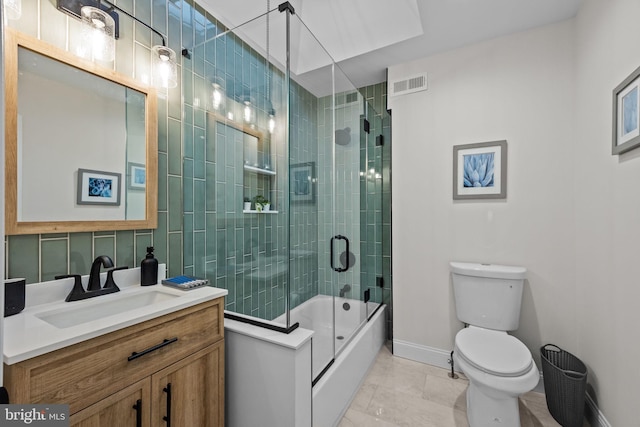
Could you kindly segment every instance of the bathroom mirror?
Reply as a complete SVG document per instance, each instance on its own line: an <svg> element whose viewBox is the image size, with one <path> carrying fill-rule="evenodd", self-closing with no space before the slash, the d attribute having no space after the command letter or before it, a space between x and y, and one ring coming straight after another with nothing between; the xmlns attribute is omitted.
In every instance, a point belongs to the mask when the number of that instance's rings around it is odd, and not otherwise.
<svg viewBox="0 0 640 427"><path fill-rule="evenodd" d="M139 82L11 29L7 29L5 36L5 101L6 115L5 138L5 230L7 235L157 228L157 104L155 91Z"/></svg>

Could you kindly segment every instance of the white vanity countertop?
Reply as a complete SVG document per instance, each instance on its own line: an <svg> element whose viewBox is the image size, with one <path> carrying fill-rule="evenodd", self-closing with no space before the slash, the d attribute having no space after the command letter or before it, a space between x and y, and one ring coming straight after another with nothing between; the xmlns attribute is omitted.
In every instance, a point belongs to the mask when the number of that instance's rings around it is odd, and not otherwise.
<svg viewBox="0 0 640 427"><path fill-rule="evenodd" d="M64 279L26 285L26 307L21 313L4 318L4 363L13 364L133 325L211 300L227 295L228 290L206 286L192 290L184 291L159 284L145 287L139 286L140 268L135 268L114 272L114 278L120 292L67 303L64 300L73 287L73 279ZM111 302L121 312L113 315L103 314L99 318L79 321L59 328L41 318L51 313L55 314L69 312L81 308L85 315L93 309L97 312ZM153 294L161 297L158 301L130 309L125 307L126 303L142 297L142 294ZM159 267L159 282L166 277L166 266L162 263ZM102 274L103 284L106 274ZM87 278L83 276L85 287Z"/></svg>

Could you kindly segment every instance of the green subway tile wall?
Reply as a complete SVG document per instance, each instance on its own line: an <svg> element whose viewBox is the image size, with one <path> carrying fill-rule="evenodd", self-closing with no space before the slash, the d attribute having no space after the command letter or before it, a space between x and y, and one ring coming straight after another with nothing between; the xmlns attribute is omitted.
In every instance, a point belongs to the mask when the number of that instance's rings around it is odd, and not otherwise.
<svg viewBox="0 0 640 427"><path fill-rule="evenodd" d="M232 33L214 39L225 27L193 1L118 0L116 4L165 35L169 46L178 53L179 86L158 94L158 229L152 230L17 236L5 237L7 277L26 277L29 283L52 279L56 274L87 274L95 256L109 254L118 266L138 266L149 246L154 246L157 259L167 264L169 276L185 273L209 278L216 286L228 288L227 309L272 320L284 312L287 290L293 307L319 293L334 294L337 290L328 288L328 244L332 231L330 225L330 177L326 175L332 146L330 97L318 97L292 82L290 118L291 146L286 147L285 75L267 64L267 60ZM349 223L349 233L353 239L360 268L343 281L359 285L352 291L354 295L369 287L376 301L390 302L390 121L386 111L386 83L360 89L361 95L377 112L372 120L373 135L352 143L347 157L338 157L338 168L354 165L357 172L373 166L383 177L371 186L357 176L340 188L336 208L349 213L339 227ZM247 173L243 167L249 142L244 134L212 114L209 96L212 81L223 81L230 105L250 95L259 116L254 128L262 137L254 152L259 162L277 172L273 177ZM57 10L50 0L24 1L22 18L8 25L57 46L71 48L80 30L79 22ZM122 14L113 70L140 80L149 79L151 46L161 41L151 31ZM315 199L310 203L288 203L289 165L310 164L315 168ZM278 214L243 214L242 199L259 193L267 195ZM358 128L360 111L353 110L336 120L336 127ZM276 129L270 134L267 123L269 108L276 110ZM377 227L375 243L362 242L371 227ZM375 275L384 275L385 289L375 288ZM385 146L375 149L375 135L384 134ZM183 46L190 49L191 59L179 56Z"/></svg>

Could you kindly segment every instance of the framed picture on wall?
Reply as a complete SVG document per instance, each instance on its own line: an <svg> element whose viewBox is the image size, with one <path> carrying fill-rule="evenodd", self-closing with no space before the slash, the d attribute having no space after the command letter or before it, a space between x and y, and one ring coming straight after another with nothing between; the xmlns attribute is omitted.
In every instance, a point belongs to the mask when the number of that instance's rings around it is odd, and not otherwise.
<svg viewBox="0 0 640 427"><path fill-rule="evenodd" d="M290 167L290 203L315 203L315 162L308 162L306 163L292 164Z"/></svg>
<svg viewBox="0 0 640 427"><path fill-rule="evenodd" d="M82 205L109 205L120 206L121 174L108 172L84 169L78 169L77 176L77 204Z"/></svg>
<svg viewBox="0 0 640 427"><path fill-rule="evenodd" d="M613 90L613 124L612 155L618 155L640 146L640 66Z"/></svg>
<svg viewBox="0 0 640 427"><path fill-rule="evenodd" d="M132 162L128 162L128 171L127 175L128 185L128 189L135 190L140 190L144 191L146 187L146 172L145 165Z"/></svg>
<svg viewBox="0 0 640 427"><path fill-rule="evenodd" d="M506 199L507 183L507 141L496 141L453 146L453 200L478 199Z"/></svg>

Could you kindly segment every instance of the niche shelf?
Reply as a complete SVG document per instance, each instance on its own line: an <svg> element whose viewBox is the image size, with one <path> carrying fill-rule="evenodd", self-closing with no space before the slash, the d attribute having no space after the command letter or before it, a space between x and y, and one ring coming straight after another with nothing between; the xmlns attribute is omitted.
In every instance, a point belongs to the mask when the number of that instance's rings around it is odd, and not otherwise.
<svg viewBox="0 0 640 427"><path fill-rule="evenodd" d="M253 172L264 175L268 175L275 176L276 172L272 169L268 169L252 166L245 164L244 166L244 170L247 171Z"/></svg>
<svg viewBox="0 0 640 427"><path fill-rule="evenodd" d="M275 214L280 213L276 210L263 211L253 210L243 210L243 213L246 214Z"/></svg>
<svg viewBox="0 0 640 427"><path fill-rule="evenodd" d="M251 199L253 209L243 209L243 214L276 214L279 212L275 209L271 209L267 211L258 211L255 207L255 198L260 195L269 200L272 208L277 207L276 194L276 173L275 160L272 156L271 151L271 135L255 131L250 135L245 134L243 141L243 195L243 199Z"/></svg>

